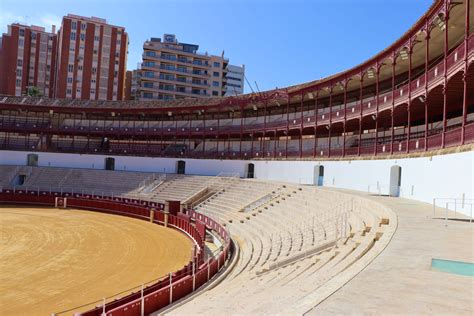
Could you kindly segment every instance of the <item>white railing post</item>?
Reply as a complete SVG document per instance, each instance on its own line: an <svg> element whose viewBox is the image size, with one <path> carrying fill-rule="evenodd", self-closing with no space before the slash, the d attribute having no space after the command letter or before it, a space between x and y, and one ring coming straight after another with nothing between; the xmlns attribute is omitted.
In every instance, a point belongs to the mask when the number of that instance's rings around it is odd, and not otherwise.
<svg viewBox="0 0 474 316"><path fill-rule="evenodd" d="M105 316L106 316L106 298L103 298L103 302L102 307L103 305L102 311L102 315Z"/></svg>
<svg viewBox="0 0 474 316"><path fill-rule="evenodd" d="M461 206L464 210L465 204L465 193L463 193L462 196L462 201L461 205L463 206Z"/></svg>
<svg viewBox="0 0 474 316"><path fill-rule="evenodd" d="M445 219L445 226L447 226L448 214L448 201L446 204Z"/></svg>
<svg viewBox="0 0 474 316"><path fill-rule="evenodd" d="M436 216L435 214L436 210L436 204L435 204L436 202L436 198L433 198L433 218L437 217Z"/></svg>

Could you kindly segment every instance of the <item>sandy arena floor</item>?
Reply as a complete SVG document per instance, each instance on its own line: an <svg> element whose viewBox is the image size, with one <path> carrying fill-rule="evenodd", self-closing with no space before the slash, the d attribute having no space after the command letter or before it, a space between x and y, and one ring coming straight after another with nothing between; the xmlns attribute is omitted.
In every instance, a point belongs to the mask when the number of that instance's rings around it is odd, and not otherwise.
<svg viewBox="0 0 474 316"><path fill-rule="evenodd" d="M143 221L125 217L80 210L62 210L50 208L7 206L0 205L0 315L48 315L108 297L162 276L183 266L191 259L192 243L188 238L179 232ZM101 304L97 302L93 306Z"/></svg>

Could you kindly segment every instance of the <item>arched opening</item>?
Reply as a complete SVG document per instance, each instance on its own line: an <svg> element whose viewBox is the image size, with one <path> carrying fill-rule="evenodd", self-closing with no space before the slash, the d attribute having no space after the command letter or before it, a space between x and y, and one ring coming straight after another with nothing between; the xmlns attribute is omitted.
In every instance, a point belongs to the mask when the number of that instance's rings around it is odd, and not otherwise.
<svg viewBox="0 0 474 316"><path fill-rule="evenodd" d="M38 166L38 155L36 154L28 154L27 157L27 165L30 166L34 166L34 167Z"/></svg>
<svg viewBox="0 0 474 316"><path fill-rule="evenodd" d="M314 173L313 184L317 186L323 186L324 180L324 166L322 165L317 165L315 166L314 167Z"/></svg>
<svg viewBox="0 0 474 316"><path fill-rule="evenodd" d="M395 197L399 197L400 196L401 176L401 167L397 165L395 165L391 167L390 174L390 181L389 196Z"/></svg>
<svg viewBox="0 0 474 316"><path fill-rule="evenodd" d="M105 158L105 170L115 170L115 158L110 157L106 157L108 158Z"/></svg>
<svg viewBox="0 0 474 316"><path fill-rule="evenodd" d="M248 163L247 166L247 178L254 178L255 167L253 163Z"/></svg>
<svg viewBox="0 0 474 316"><path fill-rule="evenodd" d="M186 162L182 160L178 160L180 161L177 161L177 169L176 173L179 174L185 174L186 164Z"/></svg>

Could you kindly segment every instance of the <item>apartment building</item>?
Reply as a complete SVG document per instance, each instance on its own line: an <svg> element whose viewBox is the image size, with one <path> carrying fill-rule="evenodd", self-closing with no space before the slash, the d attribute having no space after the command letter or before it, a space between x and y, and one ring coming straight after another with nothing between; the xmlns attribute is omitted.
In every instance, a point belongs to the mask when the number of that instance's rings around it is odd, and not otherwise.
<svg viewBox="0 0 474 316"><path fill-rule="evenodd" d="M25 95L29 87L37 87L41 96L53 97L54 92L53 87L55 79L56 52L57 46L57 37L54 25L51 32L45 31L45 28L38 26L29 26L16 23L8 25L8 31L2 35L0 42L0 94L20 96Z"/></svg>
<svg viewBox="0 0 474 316"><path fill-rule="evenodd" d="M55 98L65 98L99 100L124 100L126 63L127 59L128 37L124 27L107 24L105 19L94 17L86 17L69 14L63 18L58 37L58 55L57 78L55 86Z"/></svg>
<svg viewBox="0 0 474 316"><path fill-rule="evenodd" d="M229 64L227 67L227 71L225 91L224 96L231 96L236 95L243 94L244 90L245 72L245 65L238 66Z"/></svg>
<svg viewBox="0 0 474 316"><path fill-rule="evenodd" d="M141 75L141 70L137 69L136 70L128 71L126 72L125 91L125 100L138 100L140 96L140 87L139 87Z"/></svg>
<svg viewBox="0 0 474 316"><path fill-rule="evenodd" d="M197 98L202 97L209 97L224 96L226 89L226 81L228 61L224 56L220 56L198 53L199 46L194 44L180 43L173 34L164 34L163 39L159 38L152 38L144 43L141 70L140 99L145 100L152 99L169 100L193 97Z"/></svg>

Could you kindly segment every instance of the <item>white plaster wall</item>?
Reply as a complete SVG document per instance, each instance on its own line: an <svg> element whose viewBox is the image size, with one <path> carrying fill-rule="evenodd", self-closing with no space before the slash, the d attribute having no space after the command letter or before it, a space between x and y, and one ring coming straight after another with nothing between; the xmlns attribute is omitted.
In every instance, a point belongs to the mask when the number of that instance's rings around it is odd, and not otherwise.
<svg viewBox="0 0 474 316"><path fill-rule="evenodd" d="M401 196L431 203L433 198L446 197L455 197L460 198L464 193L465 199L474 199L473 175L474 169L474 151L422 158L375 160L333 161L251 161L229 160L193 159L183 159L186 163L186 174L215 175L221 172L239 173L243 177L245 173L247 164L251 162L255 164L255 177L259 179L277 180L298 183L312 184L314 167L320 164L325 167L324 185L363 191L387 194L390 174L390 167L396 164L402 167ZM104 169L104 155L87 155L52 153L43 153L39 152L39 166L86 168ZM116 170L158 172L175 173L177 158L157 158L116 156ZM19 165L25 165L28 152L8 151L0 151L0 164ZM471 208L466 206L463 212L469 214ZM439 205L445 206L445 201L440 201Z"/></svg>

